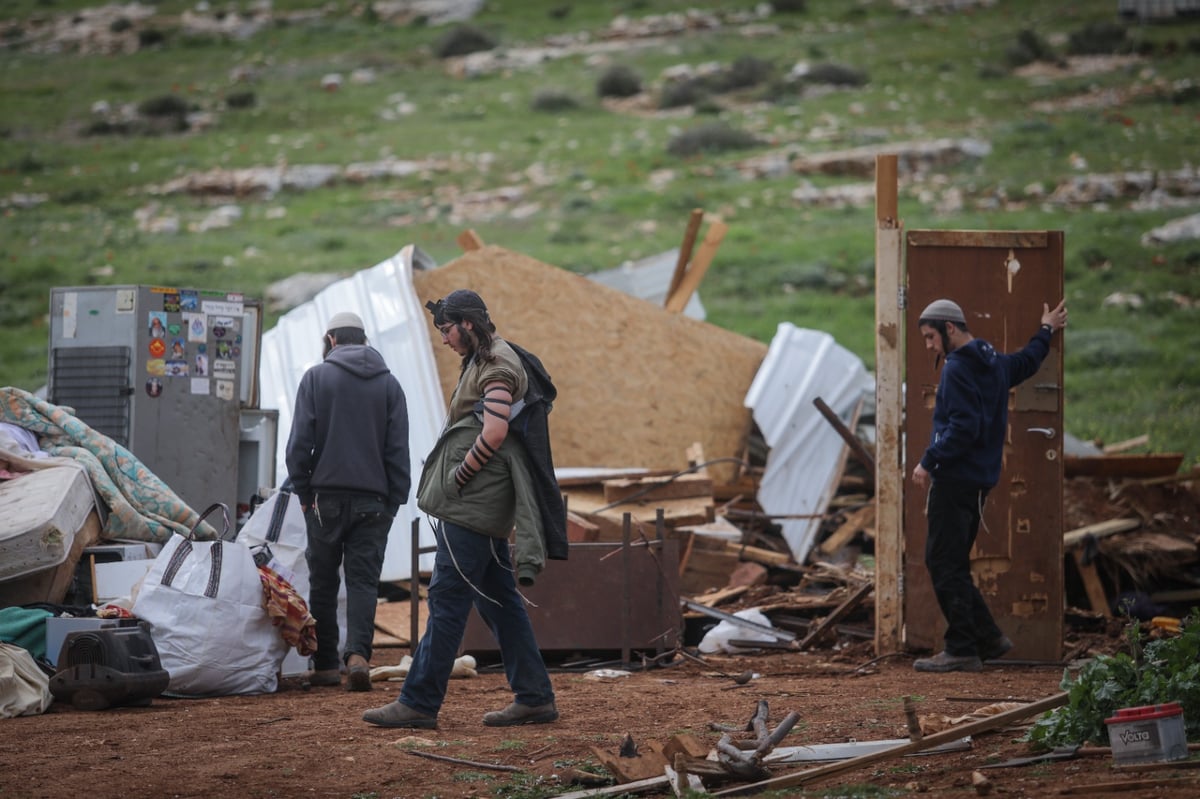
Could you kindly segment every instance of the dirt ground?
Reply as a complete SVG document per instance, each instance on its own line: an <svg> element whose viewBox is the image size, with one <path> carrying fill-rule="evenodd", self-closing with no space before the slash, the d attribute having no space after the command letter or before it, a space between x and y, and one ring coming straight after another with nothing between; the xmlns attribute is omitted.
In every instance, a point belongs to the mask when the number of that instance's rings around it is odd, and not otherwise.
<svg viewBox="0 0 1200 799"><path fill-rule="evenodd" d="M629 675L596 680L582 671L552 670L561 720L549 725L496 729L482 726L481 714L511 701L503 674L484 669L478 677L453 680L435 732L375 728L359 720L363 710L396 699L399 682L377 682L372 693L350 693L338 688L305 688L300 678L287 678L273 695L195 700L155 698L149 707L80 711L58 702L44 715L4 720L0 740L0 797L314 797L430 799L434 797L543 797L581 789L566 782L574 770L599 770L595 748L615 754L626 734L643 749L687 732L711 748L721 736L710 724L745 726L762 700L768 702L770 728L794 710L800 718L783 746L907 737L902 697L913 696L921 719L962 716L997 701L1035 701L1059 692L1062 666L990 665L980 674L916 674L907 655L873 661L871 644L863 642L841 650L705 656L706 664L677 656L661 667L632 670ZM1018 728L976 736L968 751L885 760L774 796L894 796L924 793L934 796L976 796L971 773L981 765L1029 754ZM1071 792L1093 796L1152 796L1180 799L1200 796L1200 777L1196 770L1115 771L1109 755L1093 755L1049 764L985 770L997 796L1046 797ZM378 649L372 665L393 665L408 651L404 646ZM1137 791L1100 788L1104 783L1151 782ZM1101 633L1094 651L1119 647L1119 637ZM811 765L772 766L774 775L797 773ZM757 675L743 686L728 677L746 671ZM473 762L459 763L418 756L416 751ZM520 771L491 770L488 765L513 767ZM644 795L671 796L666 789Z"/></svg>

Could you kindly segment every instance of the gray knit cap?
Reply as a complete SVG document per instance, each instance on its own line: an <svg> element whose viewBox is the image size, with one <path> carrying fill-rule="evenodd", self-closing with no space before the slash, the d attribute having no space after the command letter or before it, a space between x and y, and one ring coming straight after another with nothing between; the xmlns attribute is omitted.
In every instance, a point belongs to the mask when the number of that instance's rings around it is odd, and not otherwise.
<svg viewBox="0 0 1200 799"><path fill-rule="evenodd" d="M330 320L327 328L327 332L345 328L352 328L360 330L365 330L363 322L357 314L350 312L344 311L335 314Z"/></svg>
<svg viewBox="0 0 1200 799"><path fill-rule="evenodd" d="M962 309L958 304L948 299L939 299L930 303L922 312L919 318L919 322L934 321L946 321L965 326L966 322Z"/></svg>

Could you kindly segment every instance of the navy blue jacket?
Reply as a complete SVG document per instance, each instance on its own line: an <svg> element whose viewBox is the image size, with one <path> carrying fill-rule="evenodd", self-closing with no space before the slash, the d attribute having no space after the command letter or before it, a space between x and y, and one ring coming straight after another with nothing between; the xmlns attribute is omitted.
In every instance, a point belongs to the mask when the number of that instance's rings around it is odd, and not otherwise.
<svg viewBox="0 0 1200 799"><path fill-rule="evenodd" d="M1011 354L999 354L988 342L977 338L956 349L946 357L936 394L931 442L921 459L921 465L936 479L948 479L990 490L999 480L1006 434L1009 390L1037 372L1049 351L1051 332L1042 326L1022 350Z"/></svg>
<svg viewBox="0 0 1200 799"><path fill-rule="evenodd" d="M340 345L333 348L323 362L309 369L301 379L292 416L292 426L286 449L286 466L295 492L305 506L312 504L314 494L322 492L373 494L383 499L391 516L407 501L411 485L406 398L398 380L392 375L379 352L367 345Z"/></svg>

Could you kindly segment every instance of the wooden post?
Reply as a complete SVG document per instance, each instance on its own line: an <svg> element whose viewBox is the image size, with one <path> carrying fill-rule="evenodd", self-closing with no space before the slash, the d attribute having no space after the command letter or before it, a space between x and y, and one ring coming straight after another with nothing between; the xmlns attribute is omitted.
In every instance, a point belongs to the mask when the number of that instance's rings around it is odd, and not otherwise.
<svg viewBox="0 0 1200 799"><path fill-rule="evenodd" d="M704 213L701 208L692 209L681 245L676 264L670 283L664 298L664 304L678 288L688 265Z"/></svg>
<svg viewBox="0 0 1200 799"><path fill-rule="evenodd" d="M897 155L879 155L876 159L876 265L875 276L876 298L876 494L875 648L877 656L900 652L902 647L903 603L900 588L902 583L903 513L902 403L904 340L902 289L905 285L902 260L902 224L898 218Z"/></svg>
<svg viewBox="0 0 1200 799"><path fill-rule="evenodd" d="M692 264L684 274L678 287L666 298L665 309L676 314L683 311L693 293L697 290L715 255L728 229L723 222L716 220L711 223Z"/></svg>

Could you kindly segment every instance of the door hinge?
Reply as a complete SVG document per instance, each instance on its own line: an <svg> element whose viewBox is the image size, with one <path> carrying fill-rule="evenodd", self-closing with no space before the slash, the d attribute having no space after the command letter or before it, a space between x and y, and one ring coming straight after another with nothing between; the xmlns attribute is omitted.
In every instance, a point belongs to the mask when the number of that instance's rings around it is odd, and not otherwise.
<svg viewBox="0 0 1200 799"><path fill-rule="evenodd" d="M907 286L901 286L898 288L897 301L897 308L902 311L906 309L907 305Z"/></svg>

